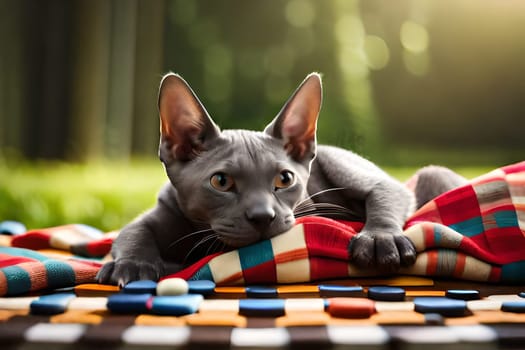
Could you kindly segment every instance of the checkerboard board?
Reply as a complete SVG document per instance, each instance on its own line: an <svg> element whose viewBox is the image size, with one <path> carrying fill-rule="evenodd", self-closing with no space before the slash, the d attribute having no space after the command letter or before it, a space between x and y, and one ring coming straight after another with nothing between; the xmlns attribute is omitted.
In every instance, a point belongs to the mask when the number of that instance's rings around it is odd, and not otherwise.
<svg viewBox="0 0 525 350"><path fill-rule="evenodd" d="M3 349L7 347L15 348L32 345L94 348L98 346L125 348L145 347L150 348L232 348L241 349L264 348L281 349L310 347L322 349L346 347L384 349L398 348L405 349L426 346L454 346L461 349L476 346L491 349L522 346L525 342L525 313L502 311L502 304L509 302L524 302L525 298L521 297L522 287L444 281L403 276L383 279L349 279L329 282L333 286L362 286L362 295L326 291L317 284L276 286L274 297L257 298L252 295L248 296L249 287L216 287L214 293L204 298L196 313L178 316L158 315L147 313L112 313L106 307L108 296L120 292L117 287L98 285L81 285L76 287L76 295L69 300L64 311L51 315L33 314L30 304L40 296L0 298L0 343ZM401 288L406 294L402 301L372 301L375 311L369 315L336 317L327 310L327 302L338 300L363 300L370 288L377 285ZM461 316L449 317L433 313L424 313L414 310L414 300L421 297L442 298L449 289L473 289L479 291L479 299L466 301L466 310ZM278 300L283 312L277 315L248 315L241 313L241 304L247 300L261 302Z"/></svg>

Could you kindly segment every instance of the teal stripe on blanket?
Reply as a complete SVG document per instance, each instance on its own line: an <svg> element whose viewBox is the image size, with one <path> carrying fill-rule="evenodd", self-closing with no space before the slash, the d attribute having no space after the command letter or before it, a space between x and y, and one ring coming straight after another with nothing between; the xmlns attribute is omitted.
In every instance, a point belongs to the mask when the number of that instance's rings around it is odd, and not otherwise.
<svg viewBox="0 0 525 350"><path fill-rule="evenodd" d="M519 227L518 219L515 211L505 210L504 211L500 211L493 214L496 220L497 225L499 228L518 227Z"/></svg>
<svg viewBox="0 0 525 350"><path fill-rule="evenodd" d="M244 247L238 249L242 270L244 270L257 266L274 259L272 245L270 240L265 240L253 245Z"/></svg>
<svg viewBox="0 0 525 350"><path fill-rule="evenodd" d="M209 266L209 264L206 264L193 275L190 279L193 280L209 280L214 281L213 275Z"/></svg>
<svg viewBox="0 0 525 350"><path fill-rule="evenodd" d="M475 217L464 221L449 225L449 227L455 230L463 235L467 237L473 237L480 234L484 233L484 228L483 223L481 217Z"/></svg>
<svg viewBox="0 0 525 350"><path fill-rule="evenodd" d="M75 272L71 266L67 263L62 261L56 260L50 260L43 263L47 272L47 280L48 288L60 288L75 285L76 280L76 276Z"/></svg>
<svg viewBox="0 0 525 350"><path fill-rule="evenodd" d="M516 262L503 265L501 271L501 276L500 280L507 282L514 283L524 283L525 267L525 261Z"/></svg>
<svg viewBox="0 0 525 350"><path fill-rule="evenodd" d="M31 290L31 281L29 273L21 267L14 265L16 266L9 266L1 269L5 276L7 281L7 296L15 295L25 293Z"/></svg>
<svg viewBox="0 0 525 350"><path fill-rule="evenodd" d="M50 259L50 258L46 256L35 251L23 248L9 247L0 247L0 254L4 254L13 256L30 258L33 259L43 262Z"/></svg>

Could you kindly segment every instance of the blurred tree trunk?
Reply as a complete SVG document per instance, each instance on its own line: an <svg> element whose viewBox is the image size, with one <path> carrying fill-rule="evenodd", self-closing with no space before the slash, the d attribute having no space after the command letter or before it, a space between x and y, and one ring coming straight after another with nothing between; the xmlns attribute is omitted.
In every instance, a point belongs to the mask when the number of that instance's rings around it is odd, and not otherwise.
<svg viewBox="0 0 525 350"><path fill-rule="evenodd" d="M111 46L110 52L109 75L108 107L105 134L105 154L112 158L129 158L131 149L132 127L133 120L135 57L137 14L137 0L114 0L112 11Z"/></svg>
<svg viewBox="0 0 525 350"><path fill-rule="evenodd" d="M102 156L103 152L103 127L108 107L108 90L109 60L111 33L111 2L104 0L76 0L73 13L74 23L72 42L73 56L72 87L72 99L71 114L69 159L74 160L85 160Z"/></svg>
<svg viewBox="0 0 525 350"><path fill-rule="evenodd" d="M38 1L40 11L34 15L43 17L40 28L35 31L42 33L41 41L43 45L39 48L31 48L36 51L34 56L41 60L41 70L39 84L32 94L39 103L33 109L30 116L39 127L33 129L34 134L29 152L29 157L62 158L65 154L65 144L68 122L67 118L70 100L70 95L68 87L69 54L69 36L71 4L70 0L55 0L44 3ZM27 86L36 85L31 76L28 82Z"/></svg>
<svg viewBox="0 0 525 350"><path fill-rule="evenodd" d="M164 45L163 36L166 13L164 0L151 1L147 0L139 0L138 9L135 59L134 109L133 130L133 142L132 147L133 153L150 156L156 153L159 135L159 123L157 107L157 91L163 68L163 59Z"/></svg>
<svg viewBox="0 0 525 350"><path fill-rule="evenodd" d="M24 74L24 48L23 11L24 7L22 2L15 0L0 2L0 41L1 45L0 56L0 148L13 150L22 148L22 118L25 114L25 107L23 91L25 83Z"/></svg>

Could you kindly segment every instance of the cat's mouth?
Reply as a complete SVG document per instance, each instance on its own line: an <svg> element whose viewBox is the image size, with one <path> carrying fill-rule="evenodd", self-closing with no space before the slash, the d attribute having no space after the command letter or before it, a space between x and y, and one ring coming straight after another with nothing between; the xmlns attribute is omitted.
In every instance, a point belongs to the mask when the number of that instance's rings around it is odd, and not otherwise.
<svg viewBox="0 0 525 350"><path fill-rule="evenodd" d="M215 232L219 240L228 246L234 248L238 248L254 244L261 241L270 239L283 233L289 230L293 225L294 220L287 220L277 227L269 227L265 230L257 230L249 228L238 229L234 231L230 230L226 230L222 227L212 228Z"/></svg>
<svg viewBox="0 0 525 350"><path fill-rule="evenodd" d="M227 246L235 249L254 244L261 241L270 239L283 233L292 228L295 222L295 218L291 212L287 215L277 215L277 217L266 225L256 225L248 220L239 217L226 219L221 219L210 222L210 227L214 232L218 240Z"/></svg>

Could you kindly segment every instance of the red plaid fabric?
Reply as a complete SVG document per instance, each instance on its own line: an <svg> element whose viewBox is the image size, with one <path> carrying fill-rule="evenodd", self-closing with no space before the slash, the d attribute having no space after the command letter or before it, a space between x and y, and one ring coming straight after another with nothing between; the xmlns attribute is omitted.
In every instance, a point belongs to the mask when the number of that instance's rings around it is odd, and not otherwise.
<svg viewBox="0 0 525 350"><path fill-rule="evenodd" d="M496 170L473 180L468 184L441 195L421 208L407 221L404 233L414 242L419 256L414 266L402 269L399 273L428 276L440 276L479 281L525 283L525 161ZM205 259L186 270L174 275L188 279L210 279L219 284L262 283L283 283L306 282L324 279L374 275L374 271L363 271L349 263L348 246L351 240L361 228L361 224L338 221L317 217L299 219L296 226L290 231L267 241L231 252Z"/></svg>

